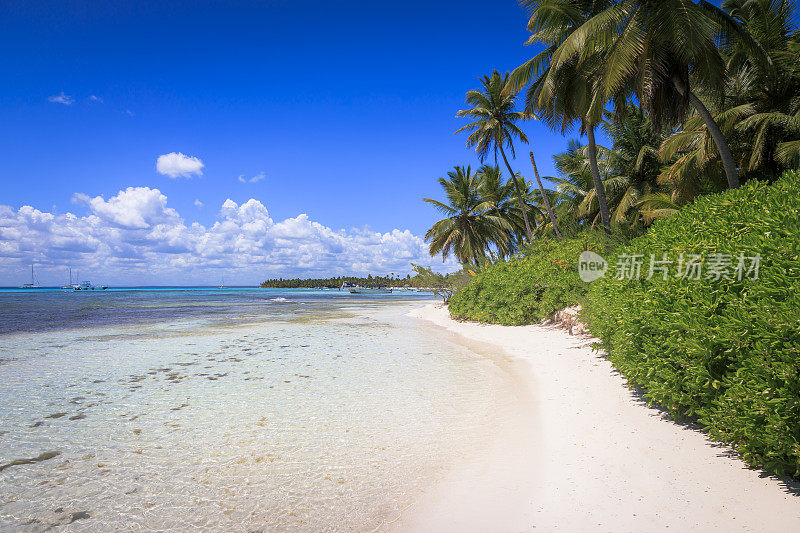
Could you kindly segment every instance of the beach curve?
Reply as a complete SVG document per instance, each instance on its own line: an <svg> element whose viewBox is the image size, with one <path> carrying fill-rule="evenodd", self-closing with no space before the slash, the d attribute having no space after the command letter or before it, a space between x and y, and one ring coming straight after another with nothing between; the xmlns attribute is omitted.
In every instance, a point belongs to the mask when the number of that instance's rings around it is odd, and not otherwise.
<svg viewBox="0 0 800 533"><path fill-rule="evenodd" d="M535 424L497 437L503 453L488 453L452 471L442 482L428 489L392 527L397 531L528 531L533 530L630 531L722 529L726 531L796 531L800 529L800 484L750 469L726 447L712 441L697 427L670 421L661 410L649 407L627 384L602 353L590 348L596 338L571 336L560 328L537 325L512 327L453 321L444 305L429 304L412 311L409 316L429 322L471 341L490 344L506 354L528 381L535 412ZM507 455L509 442L519 453Z"/></svg>

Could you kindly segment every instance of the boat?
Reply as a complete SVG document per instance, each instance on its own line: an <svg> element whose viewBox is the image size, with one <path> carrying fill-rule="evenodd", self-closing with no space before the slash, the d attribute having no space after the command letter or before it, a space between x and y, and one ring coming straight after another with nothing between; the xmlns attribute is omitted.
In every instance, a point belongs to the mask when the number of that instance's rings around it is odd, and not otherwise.
<svg viewBox="0 0 800 533"><path fill-rule="evenodd" d="M35 266L31 265L31 282L24 284L19 287L22 289L40 289L41 287L38 281L35 276L34 271L34 267Z"/></svg>
<svg viewBox="0 0 800 533"><path fill-rule="evenodd" d="M72 275L71 268L69 268L69 284L61 287L62 290L74 290L78 286L77 285L73 283L73 279Z"/></svg>
<svg viewBox="0 0 800 533"><path fill-rule="evenodd" d="M353 294L382 294L391 293L393 289L381 286L373 287L362 287L357 285L355 286L349 287L349 292Z"/></svg>
<svg viewBox="0 0 800 533"><path fill-rule="evenodd" d="M105 286L96 286L92 285L90 281L84 281L74 286L73 290L78 291L88 291L105 290L109 287Z"/></svg>

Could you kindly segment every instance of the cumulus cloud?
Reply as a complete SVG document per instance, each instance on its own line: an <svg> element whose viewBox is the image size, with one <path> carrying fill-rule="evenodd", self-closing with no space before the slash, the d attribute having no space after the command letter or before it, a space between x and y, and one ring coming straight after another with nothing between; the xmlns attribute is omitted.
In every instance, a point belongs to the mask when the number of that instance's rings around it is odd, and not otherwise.
<svg viewBox="0 0 800 533"><path fill-rule="evenodd" d="M74 102L74 98L66 94L62 91L57 95L55 95L48 97L48 101L52 103L58 103L64 105L70 105Z"/></svg>
<svg viewBox="0 0 800 533"><path fill-rule="evenodd" d="M204 207L204 203L198 199L195 199L194 204L196 207L200 208Z"/></svg>
<svg viewBox="0 0 800 533"><path fill-rule="evenodd" d="M74 198L87 204L93 213L112 225L134 229L142 229L149 228L157 224L179 219L177 212L173 209L166 207L167 197L157 189L151 189L147 187L128 187L125 191L121 191L115 196L106 201L100 196L92 198L82 194L76 194Z"/></svg>
<svg viewBox="0 0 800 533"><path fill-rule="evenodd" d="M262 171L257 174L249 178L245 177L245 175L239 175L237 180L243 183L255 183L260 181L266 178L266 175L264 171Z"/></svg>
<svg viewBox="0 0 800 533"><path fill-rule="evenodd" d="M185 155L179 152L172 152L158 157L156 165L156 169L160 174L168 176L172 178L184 177L189 178L193 175L201 176L204 166L203 162L198 158Z"/></svg>
<svg viewBox="0 0 800 533"><path fill-rule="evenodd" d="M93 94L91 94L88 98L89 101L92 102L99 103L103 103L104 101L102 98L97 96Z"/></svg>
<svg viewBox="0 0 800 533"><path fill-rule="evenodd" d="M0 274L7 278L13 273L22 272L35 258L41 276L46 277L48 266L60 272L67 266L79 267L107 283L203 283L217 279L219 269L224 269L243 283L255 283L268 277L321 276L352 274L409 272L411 262L434 266L444 271L457 268L452 259L443 265L440 259L430 257L423 239L407 230L396 229L383 233L367 229L335 230L311 219L305 213L279 221L273 220L266 206L254 198L240 204L228 199L219 208L217 219L209 226L187 221L167 203L167 198L161 191L147 187L130 187L105 200L102 196L74 195L75 203L87 209L84 215L47 213L26 205L16 209L0 205Z"/></svg>

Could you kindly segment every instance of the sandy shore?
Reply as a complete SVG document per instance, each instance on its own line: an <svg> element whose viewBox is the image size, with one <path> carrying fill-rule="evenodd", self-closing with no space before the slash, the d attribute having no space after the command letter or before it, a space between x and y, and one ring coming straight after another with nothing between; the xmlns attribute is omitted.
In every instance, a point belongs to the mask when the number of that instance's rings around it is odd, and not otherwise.
<svg viewBox="0 0 800 533"><path fill-rule="evenodd" d="M440 483L430 488L393 526L398 531L628 531L695 531L717 529L724 531L800 531L800 485L750 470L725 447L712 442L697 428L674 423L626 388L624 380L607 360L590 348L591 338L570 336L561 329L538 326L510 327L454 322L444 307L431 304L413 311L411 316L431 322L466 340L494 347L497 362L520 381L520 403L531 407L526 420L505 427L488 452L458 467Z"/></svg>

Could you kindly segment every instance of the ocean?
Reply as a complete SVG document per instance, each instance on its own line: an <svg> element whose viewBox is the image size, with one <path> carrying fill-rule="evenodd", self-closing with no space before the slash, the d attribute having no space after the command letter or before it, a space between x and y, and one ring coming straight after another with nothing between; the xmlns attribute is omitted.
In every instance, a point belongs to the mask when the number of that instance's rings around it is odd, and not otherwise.
<svg viewBox="0 0 800 533"><path fill-rule="evenodd" d="M433 301L429 294L409 292L365 296L336 291L241 288L141 288L96 292L0 290L0 530L129 531L368 531L388 529L421 492L485 446L512 399L507 377L488 358L444 332L405 316L413 308Z"/></svg>

